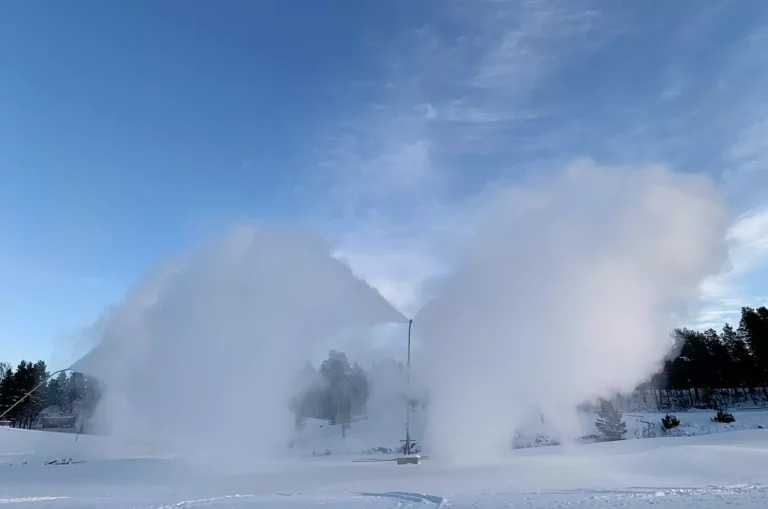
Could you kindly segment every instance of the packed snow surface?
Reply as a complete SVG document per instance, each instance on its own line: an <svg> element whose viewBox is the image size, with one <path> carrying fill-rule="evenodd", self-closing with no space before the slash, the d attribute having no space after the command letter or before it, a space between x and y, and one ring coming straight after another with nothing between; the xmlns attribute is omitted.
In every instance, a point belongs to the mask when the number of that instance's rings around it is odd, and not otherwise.
<svg viewBox="0 0 768 509"><path fill-rule="evenodd" d="M466 507L577 508L640 507L677 508L768 507L768 431L756 429L689 437L674 437L572 446L511 450L507 458L485 466L461 467L445 465L431 458L418 465L398 466L392 461L356 462L375 455L303 456L282 460L258 461L248 464L210 466L152 454L146 447L118 445L108 437L80 436L76 443L74 435L0 428L0 505L53 509L90 508L144 508L148 509L205 507L266 508L409 508Z"/></svg>

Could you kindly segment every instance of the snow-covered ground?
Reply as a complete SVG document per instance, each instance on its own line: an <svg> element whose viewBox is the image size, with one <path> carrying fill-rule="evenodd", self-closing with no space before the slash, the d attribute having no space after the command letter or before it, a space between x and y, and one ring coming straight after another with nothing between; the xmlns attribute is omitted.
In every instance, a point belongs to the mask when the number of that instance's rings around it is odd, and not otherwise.
<svg viewBox="0 0 768 509"><path fill-rule="evenodd" d="M333 455L366 454L376 451L395 450L400 447L404 436L405 416L397 412L360 420L352 424L343 438L340 427L329 425L327 421L308 420L304 427L297 435L294 445L296 451L305 455L320 455L329 453ZM662 430L661 420L667 413L649 412L623 414L628 430L627 438L670 437L697 436L743 430L768 429L768 409L745 409L733 412L736 422L729 424L712 422L715 412L711 410L695 410L684 412L673 412L680 420L681 426L666 432ZM562 438L545 418L543 423L539 417L531 420L514 438L512 446L516 448L536 447L559 444ZM585 412L579 414L579 437L587 437L598 434L594 425L596 414ZM418 443L425 435L425 421L421 412L414 412L411 417L411 435ZM642 434L647 427L652 433ZM586 438L585 442L594 441Z"/></svg>
<svg viewBox="0 0 768 509"><path fill-rule="evenodd" d="M175 458L153 457L145 452L116 445L107 437L81 436L76 444L74 435L0 428L0 505L20 504L47 509L97 508L102 509L132 508L245 507L272 508L406 508L469 507L486 508L642 507L677 508L768 507L768 432L760 429L738 430L707 425L710 415L680 414L684 427L689 415L690 429L709 431L704 435L561 447L530 448L511 451L508 459L490 466L452 467L430 459L417 466L398 466L391 462L352 462L365 455L304 456L280 461L263 461L239 468L193 466ZM754 411L751 419L737 414L738 423L756 428L768 414ZM355 447L368 447L362 437L365 424L359 423L350 429L350 441L357 440ZM71 459L85 463L62 465L44 465L51 460ZM382 425L379 437L366 441L371 444L384 438ZM332 428L325 433L332 434L339 428Z"/></svg>

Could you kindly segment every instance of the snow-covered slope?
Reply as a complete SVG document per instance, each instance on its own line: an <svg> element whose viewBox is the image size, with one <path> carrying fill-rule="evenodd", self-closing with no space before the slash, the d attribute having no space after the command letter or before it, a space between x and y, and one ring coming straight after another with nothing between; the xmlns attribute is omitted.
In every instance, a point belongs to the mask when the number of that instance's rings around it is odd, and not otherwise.
<svg viewBox="0 0 768 509"><path fill-rule="evenodd" d="M189 465L179 459L151 457L145 451L119 447L106 437L82 436L76 444L73 435L0 429L0 469L0 505L26 503L45 509L101 508L248 507L293 509L301 507L353 508L436 507L618 507L717 508L729 506L760 508L768 507L768 431L756 430L714 434L703 436L638 440L568 447L552 447L512 451L508 460L483 467L448 466L431 459L418 466L396 466L393 462L355 463L348 457L307 457L240 465L236 470ZM86 461L75 465L43 465L47 461L60 458Z"/></svg>

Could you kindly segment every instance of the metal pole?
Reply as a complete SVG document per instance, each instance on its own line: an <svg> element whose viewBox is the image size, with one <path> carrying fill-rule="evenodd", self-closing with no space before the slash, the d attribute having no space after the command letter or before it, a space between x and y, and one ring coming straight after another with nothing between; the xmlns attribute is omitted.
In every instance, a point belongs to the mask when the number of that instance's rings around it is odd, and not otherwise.
<svg viewBox="0 0 768 509"><path fill-rule="evenodd" d="M79 440L79 436L82 432L84 424L83 415L83 404L80 400L78 416L80 420L80 425L79 425L76 437L76 442L80 441Z"/></svg>
<svg viewBox="0 0 768 509"><path fill-rule="evenodd" d="M410 413L411 409L410 392L411 359L411 329L413 320L410 318L408 328L408 339L407 360L406 377L407 375L406 398L406 431L405 454L408 455L411 453L410 435Z"/></svg>

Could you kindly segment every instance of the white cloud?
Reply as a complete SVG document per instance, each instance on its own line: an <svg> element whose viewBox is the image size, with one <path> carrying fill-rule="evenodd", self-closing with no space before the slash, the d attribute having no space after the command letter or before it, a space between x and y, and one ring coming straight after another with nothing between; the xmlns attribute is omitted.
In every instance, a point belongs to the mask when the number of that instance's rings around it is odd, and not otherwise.
<svg viewBox="0 0 768 509"><path fill-rule="evenodd" d="M764 101L765 90L768 85L768 41L765 23L750 31L744 31L742 40L735 46L726 66L721 71L717 90L720 95L711 99L713 104L720 104L717 119L725 124L727 144L724 148L723 160L728 164L723 173L723 182L730 196L734 208L739 214L729 231L731 265L727 271L710 281L705 289L713 301L712 309L737 321L740 307L765 305L767 299L762 290L750 281L768 271L768 113Z"/></svg>
<svg viewBox="0 0 768 509"><path fill-rule="evenodd" d="M710 303L701 315L695 325L700 328L721 326L724 321L737 321L740 313L741 306L764 305L765 303L761 294L757 294L748 281L750 273L768 268L768 205L751 210L738 217L728 230L727 240L729 247L729 264L721 274L703 281L702 288L703 295Z"/></svg>
<svg viewBox="0 0 768 509"><path fill-rule="evenodd" d="M737 134L731 147L724 156L733 165L723 173L723 181L736 207L748 208L733 221L728 234L730 265L722 274L707 281L704 288L706 294L713 302L711 311L736 320L742 305L765 305L765 298L759 289L750 284L751 275L768 269L768 115L762 108L750 114L742 129ZM750 47L757 45L763 29L749 37Z"/></svg>
<svg viewBox="0 0 768 509"><path fill-rule="evenodd" d="M737 245L732 251L732 260L735 272L743 273L759 264L768 262L765 255L768 254L768 205L760 209L754 210L742 215L739 219L730 229L729 238Z"/></svg>

